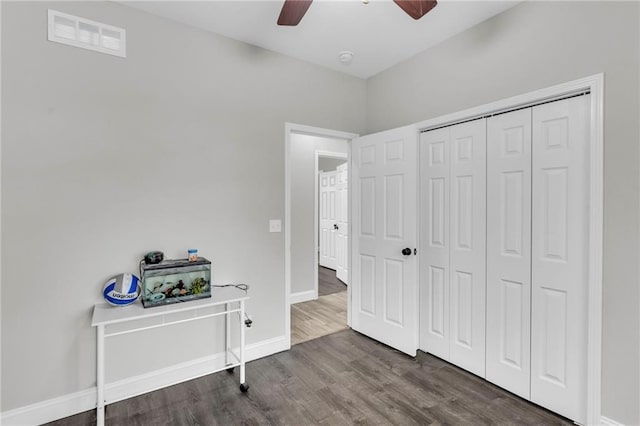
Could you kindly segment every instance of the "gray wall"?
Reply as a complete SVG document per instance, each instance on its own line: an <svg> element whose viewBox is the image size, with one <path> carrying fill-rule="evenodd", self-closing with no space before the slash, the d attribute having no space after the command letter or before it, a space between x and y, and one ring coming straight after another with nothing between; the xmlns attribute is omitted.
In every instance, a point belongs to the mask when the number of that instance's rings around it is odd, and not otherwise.
<svg viewBox="0 0 640 426"><path fill-rule="evenodd" d="M318 165L319 170L324 171L334 171L340 165L345 163L346 161L345 159L341 159L329 158L321 157L319 160L319 167Z"/></svg>
<svg viewBox="0 0 640 426"><path fill-rule="evenodd" d="M314 287L313 279L314 257L314 200L315 150L342 153L348 153L348 141L300 134L292 134L290 142L291 194L291 293L312 291Z"/></svg>
<svg viewBox="0 0 640 426"><path fill-rule="evenodd" d="M640 424L638 305L639 129L639 3L525 3L365 82L112 3L3 3L2 8L2 407L4 411L94 386L95 332L90 326L91 306L99 300L103 282L114 273L136 270L136 260L148 249L161 249L170 257L182 257L186 248L194 246L213 261L215 282L244 281L252 285L249 309L256 322L248 336L249 344L284 334L283 234L268 234L267 219L284 217L284 121L362 133L391 128L604 71L606 75L605 126L605 254L603 414L624 424ZM46 7L127 28L129 58L123 59L46 42ZM152 343L160 334L132 341L137 350L167 355L168 361L184 360L206 353L206 346L194 344L189 331L180 329L167 345ZM121 353L127 342L121 342L112 349ZM150 182L160 182L161 187L149 187Z"/></svg>
<svg viewBox="0 0 640 426"><path fill-rule="evenodd" d="M541 88L602 72L605 76L605 193L604 256L603 393L603 415L625 424L640 424L640 394L639 289L638 248L639 192L639 92L640 15L638 2L526 2L368 80L367 85L367 131L372 132L420 121Z"/></svg>
<svg viewBox="0 0 640 426"><path fill-rule="evenodd" d="M112 2L3 3L2 8L2 324L2 411L83 390L95 385L95 331L90 324L93 303L101 302L101 289L107 278L116 273L137 270L137 261L147 250L160 249L170 258L184 257L186 248L195 247L213 262L214 282L245 282L251 285L249 308L255 322L247 337L249 344L284 335L284 233L268 233L268 219L284 218L284 130L286 121L359 133L365 128L365 81L156 17ZM109 381L207 354L208 323L198 327L188 325L114 341L109 352L133 363L111 363ZM47 11L48 7L127 29L128 58L124 59L46 41Z"/></svg>

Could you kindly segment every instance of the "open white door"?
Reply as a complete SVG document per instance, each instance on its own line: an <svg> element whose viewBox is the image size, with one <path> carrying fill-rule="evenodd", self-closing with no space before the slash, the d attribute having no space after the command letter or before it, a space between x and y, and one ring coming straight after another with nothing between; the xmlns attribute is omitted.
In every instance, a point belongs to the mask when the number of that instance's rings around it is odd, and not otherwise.
<svg viewBox="0 0 640 426"><path fill-rule="evenodd" d="M336 171L329 172L319 172L319 183L320 187L319 196L320 200L319 241L319 249L320 253L319 260L319 264L324 267L336 270L336 233L337 229L336 216Z"/></svg>
<svg viewBox="0 0 640 426"><path fill-rule="evenodd" d="M348 165L345 163L337 167L336 172L336 200L337 204L336 219L338 227L336 237L336 256L337 264L336 277L344 283L348 284L348 217Z"/></svg>
<svg viewBox="0 0 640 426"><path fill-rule="evenodd" d="M413 125L354 139L352 143L352 281L350 285L352 292L352 329L415 357L418 344L418 293L416 271L417 262L415 252L417 238L416 221L416 202L417 130Z"/></svg>

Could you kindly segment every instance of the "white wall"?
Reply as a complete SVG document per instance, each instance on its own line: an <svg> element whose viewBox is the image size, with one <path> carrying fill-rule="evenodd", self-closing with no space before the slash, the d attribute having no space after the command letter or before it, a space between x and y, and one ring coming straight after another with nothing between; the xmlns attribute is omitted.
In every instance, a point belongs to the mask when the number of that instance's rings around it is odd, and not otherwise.
<svg viewBox="0 0 640 426"><path fill-rule="evenodd" d="M338 166L345 163L347 161L344 159L340 159L324 157L319 157L318 169L322 171L335 171Z"/></svg>
<svg viewBox="0 0 640 426"><path fill-rule="evenodd" d="M314 261L314 231L314 208L315 152L320 151L341 153L348 154L348 141L300 134L292 134L290 141L291 190L291 294L313 291L314 287L313 277Z"/></svg>
<svg viewBox="0 0 640 426"><path fill-rule="evenodd" d="M137 270L137 261L147 250L162 249L169 258L184 257L187 247L196 247L213 262L214 282L245 282L251 285L248 309L255 321L247 337L250 344L284 335L284 233L268 233L268 219L284 218L284 130L286 121L361 133L364 127L365 81L156 17L112 2L3 2L2 25L2 384L2 412L95 386L95 331L90 325L93 304L101 301L102 283L114 273ZM210 323L181 326L113 342L110 353L131 361L111 364L109 381L206 354ZM128 58L124 59L46 41L47 11L48 7L127 29Z"/></svg>
<svg viewBox="0 0 640 426"><path fill-rule="evenodd" d="M638 2L525 2L368 80L367 85L367 131L373 132L427 119L598 73L605 72L605 179L603 373L603 415L627 425L640 425L640 334L634 329L639 323L640 290L639 257L639 154L640 138L638 120L640 116L639 93L640 16Z"/></svg>
<svg viewBox="0 0 640 426"><path fill-rule="evenodd" d="M113 273L136 270L136 260L148 249L162 249L170 257L183 256L185 248L195 246L212 261L215 282L244 281L252 285L249 308L255 319L249 344L284 334L283 234L268 234L267 219L284 217L284 121L360 133L368 132L383 130L604 71L606 75L605 124L605 254L603 414L624 424L640 424L640 333L630 331L640 323L638 226L639 210L639 7L637 3L526 2L365 82L109 2L16 3L2 2L2 384L2 412L94 386L95 331L90 327L91 306L100 300L101 284ZM46 42L47 7L127 28L129 58L123 59ZM207 351L186 331L171 334L171 345L157 345L149 339L136 340L136 351L146 349L172 359L187 359Z"/></svg>

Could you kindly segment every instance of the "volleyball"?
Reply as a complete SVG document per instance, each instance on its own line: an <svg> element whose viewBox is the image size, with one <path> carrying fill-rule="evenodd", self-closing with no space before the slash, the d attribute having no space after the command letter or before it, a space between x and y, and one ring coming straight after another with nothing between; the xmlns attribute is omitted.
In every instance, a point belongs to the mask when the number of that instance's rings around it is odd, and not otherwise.
<svg viewBox="0 0 640 426"><path fill-rule="evenodd" d="M139 278L132 274L124 273L111 278L105 285L103 289L103 296L108 303L115 306L121 306L128 305L136 301L140 295L141 291Z"/></svg>

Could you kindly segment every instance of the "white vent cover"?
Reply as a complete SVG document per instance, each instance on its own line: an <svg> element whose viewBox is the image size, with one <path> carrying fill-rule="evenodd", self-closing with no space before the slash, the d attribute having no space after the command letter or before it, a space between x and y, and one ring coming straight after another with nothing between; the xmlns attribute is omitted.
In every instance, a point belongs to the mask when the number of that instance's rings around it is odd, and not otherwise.
<svg viewBox="0 0 640 426"><path fill-rule="evenodd" d="M126 57L126 34L125 29L108 25L49 9L48 12L48 40L51 41L100 52L122 57Z"/></svg>

